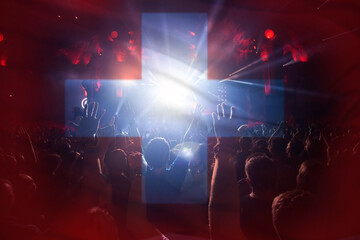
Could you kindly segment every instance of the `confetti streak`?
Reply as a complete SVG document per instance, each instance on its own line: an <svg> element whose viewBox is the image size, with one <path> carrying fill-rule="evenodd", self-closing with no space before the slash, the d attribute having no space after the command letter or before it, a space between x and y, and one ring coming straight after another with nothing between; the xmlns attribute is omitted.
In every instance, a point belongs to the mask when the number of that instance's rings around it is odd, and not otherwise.
<svg viewBox="0 0 360 240"><path fill-rule="evenodd" d="M322 7L331 0L326 0L326 1L322 3L318 8L317 6L317 10L318 10Z"/></svg>
<svg viewBox="0 0 360 240"><path fill-rule="evenodd" d="M262 61L261 57L260 59L257 60L247 65L246 66L239 69L228 75L230 76L230 77L250 67Z"/></svg>
<svg viewBox="0 0 360 240"><path fill-rule="evenodd" d="M359 28L355 28L357 29L354 29L347 31L344 32L330 37L323 39L321 40L324 42L329 40L332 39L348 34L359 30Z"/></svg>

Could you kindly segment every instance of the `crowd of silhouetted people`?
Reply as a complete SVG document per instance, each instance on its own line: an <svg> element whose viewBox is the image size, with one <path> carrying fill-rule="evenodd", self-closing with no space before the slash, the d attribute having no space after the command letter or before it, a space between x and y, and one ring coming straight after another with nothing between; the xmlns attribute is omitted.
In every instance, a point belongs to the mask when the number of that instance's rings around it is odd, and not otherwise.
<svg viewBox="0 0 360 240"><path fill-rule="evenodd" d="M113 117L108 124L99 124L105 112L98 112L98 103L92 103L82 111L77 111L73 122L66 128L37 126L19 127L2 132L0 151L0 240L20 240L24 239L45 240L187 239L247 239L251 240L264 239L298 240L360 239L360 135L350 129L337 129L317 124L300 124L283 122L275 124L259 123L231 127L236 119L228 114L222 105L219 112L213 114L212 123L213 128L206 133L199 110L192 115L189 129L176 139L170 139L155 132L145 135L134 120L130 122L131 137L124 135L115 136L116 122Z"/></svg>

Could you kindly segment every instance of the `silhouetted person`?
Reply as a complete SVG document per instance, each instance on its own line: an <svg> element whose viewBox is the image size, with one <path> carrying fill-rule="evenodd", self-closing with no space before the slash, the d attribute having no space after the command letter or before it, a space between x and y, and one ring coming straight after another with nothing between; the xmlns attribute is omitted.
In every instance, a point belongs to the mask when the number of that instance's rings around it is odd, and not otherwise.
<svg viewBox="0 0 360 240"><path fill-rule="evenodd" d="M169 166L168 165L170 154L170 150L168 142L163 138L153 138L148 144L145 150L145 156L148 166L147 172L145 178L145 193L146 203L148 204L147 211L147 216L150 222L157 227L163 232L166 232L170 231L169 227L171 228L177 225L175 217L168 211L173 210L173 208L162 204L173 204L179 202L180 199L181 189L188 167L188 161L179 157L176 158L173 163Z"/></svg>
<svg viewBox="0 0 360 240"><path fill-rule="evenodd" d="M5 240L33 239L37 235L40 233L39 229L34 225L30 225L20 224L17 220L12 214L12 209L15 203L15 196L14 192L13 187L10 181L4 179L0 179L0 239Z"/></svg>
<svg viewBox="0 0 360 240"><path fill-rule="evenodd" d="M331 230L326 228L326 218L322 217L322 208L316 201L314 197L311 193L301 190L295 190L287 192L281 194L274 199L272 207L273 219L273 224L280 239L283 240L311 240L334 239L330 236L326 234Z"/></svg>
<svg viewBox="0 0 360 240"><path fill-rule="evenodd" d="M243 137L239 139L239 142L240 150L237 154L236 167L237 179L240 180L245 177L245 163L246 159L251 153L252 143L250 138L248 137Z"/></svg>
<svg viewBox="0 0 360 240"><path fill-rule="evenodd" d="M327 187L326 184L327 176L328 172L328 168L324 162L316 161L306 161L301 164L298 175L297 176L297 189L308 191L314 194L324 193L325 188Z"/></svg>
<svg viewBox="0 0 360 240"><path fill-rule="evenodd" d="M268 148L272 159L277 167L278 184L277 189L278 187L278 194L286 191L296 189L296 178L298 171L297 167L291 164L290 160L287 155L286 149L287 145L287 141L284 139L279 137L275 137L270 139Z"/></svg>
<svg viewBox="0 0 360 240"><path fill-rule="evenodd" d="M120 149L112 150L105 159L105 164L108 169L108 176L112 191L112 198L113 214L117 224L121 236L125 233L124 229L126 222L126 217L128 201L129 193L131 185L131 181L127 175L128 169L127 161L127 157L124 151Z"/></svg>
<svg viewBox="0 0 360 240"><path fill-rule="evenodd" d="M250 158L246 163L245 169L248 183L251 188L251 193L245 196L240 199L240 222L243 232L248 239L276 239L276 234L272 225L271 205L276 192L276 182L277 176L275 163L270 159L264 155L258 155Z"/></svg>

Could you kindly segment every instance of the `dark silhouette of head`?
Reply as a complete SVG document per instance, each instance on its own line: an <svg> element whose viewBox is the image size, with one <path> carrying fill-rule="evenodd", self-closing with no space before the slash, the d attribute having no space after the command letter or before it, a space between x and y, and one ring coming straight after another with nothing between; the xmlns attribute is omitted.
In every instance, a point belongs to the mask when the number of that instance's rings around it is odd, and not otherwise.
<svg viewBox="0 0 360 240"><path fill-rule="evenodd" d="M250 151L250 150L252 147L252 142L250 138L248 137L243 137L239 139L239 145L241 149L241 151L245 152L246 151Z"/></svg>
<svg viewBox="0 0 360 240"><path fill-rule="evenodd" d="M286 149L288 157L289 157L293 165L298 166L302 163L304 156L304 149L305 145L303 142L296 138L293 138L288 144Z"/></svg>
<svg viewBox="0 0 360 240"><path fill-rule="evenodd" d="M253 146L251 150L252 153L263 153L269 155L269 152L267 147L268 145L266 140L262 138L258 139L253 140Z"/></svg>
<svg viewBox="0 0 360 240"><path fill-rule="evenodd" d="M272 207L273 220L273 224L280 239L285 240L317 240L326 239L326 230L323 219L321 220L320 208L316 203L314 196L309 192L301 190L295 190L287 192L281 194L274 199Z"/></svg>
<svg viewBox="0 0 360 240"><path fill-rule="evenodd" d="M287 151L288 157L292 158L297 157L299 157L304 151L304 146L305 146L303 142L295 138L290 141L287 146Z"/></svg>
<svg viewBox="0 0 360 240"><path fill-rule="evenodd" d="M277 176L276 171L276 166L273 161L263 154L256 154L247 159L245 167L245 170L248 181L250 184L253 192L265 192L273 189L276 185L276 180Z"/></svg>
<svg viewBox="0 0 360 240"><path fill-rule="evenodd" d="M29 203L33 199L35 195L37 190L37 186L33 178L26 174L18 174L12 178L11 181L13 185L16 198L16 204L23 203Z"/></svg>
<svg viewBox="0 0 360 240"><path fill-rule="evenodd" d="M268 148L272 156L284 156L288 155L286 153L287 142L285 139L277 137L273 138L271 138L269 142Z"/></svg>
<svg viewBox="0 0 360 240"><path fill-rule="evenodd" d="M110 176L114 176L118 175L127 171L128 164L127 163L127 157L125 152L121 149L116 149L112 151L111 151L105 159L105 163L108 169Z"/></svg>
<svg viewBox="0 0 360 240"><path fill-rule="evenodd" d="M151 168L162 168L166 167L167 162L168 163L170 155L170 148L168 142L163 138L158 137L151 140L150 141L147 146L145 152L145 158L148 164Z"/></svg>
<svg viewBox="0 0 360 240"><path fill-rule="evenodd" d="M316 161L306 161L302 163L297 176L297 188L299 189L308 191L312 193L319 193L325 186L326 182L326 177L328 170L328 168L324 162Z"/></svg>

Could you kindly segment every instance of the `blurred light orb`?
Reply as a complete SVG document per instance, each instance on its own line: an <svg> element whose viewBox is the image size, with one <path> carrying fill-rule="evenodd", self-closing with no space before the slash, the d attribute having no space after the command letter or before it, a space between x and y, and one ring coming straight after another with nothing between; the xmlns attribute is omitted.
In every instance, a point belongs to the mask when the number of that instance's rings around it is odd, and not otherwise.
<svg viewBox="0 0 360 240"><path fill-rule="evenodd" d="M187 147L183 148L181 155L185 158L189 159L193 157L193 153L191 149L192 148L188 148Z"/></svg>
<svg viewBox="0 0 360 240"><path fill-rule="evenodd" d="M273 30L269 29L266 29L264 33L265 37L268 39L273 40L275 38L275 34Z"/></svg>
<svg viewBox="0 0 360 240"><path fill-rule="evenodd" d="M111 37L114 39L118 37L118 32L116 31L112 31L111 33Z"/></svg>
<svg viewBox="0 0 360 240"><path fill-rule="evenodd" d="M0 59L0 65L4 67L7 65L7 60L8 60L7 56L2 56Z"/></svg>
<svg viewBox="0 0 360 240"><path fill-rule="evenodd" d="M0 41L1 43L4 39L4 36L1 32L0 34Z"/></svg>

